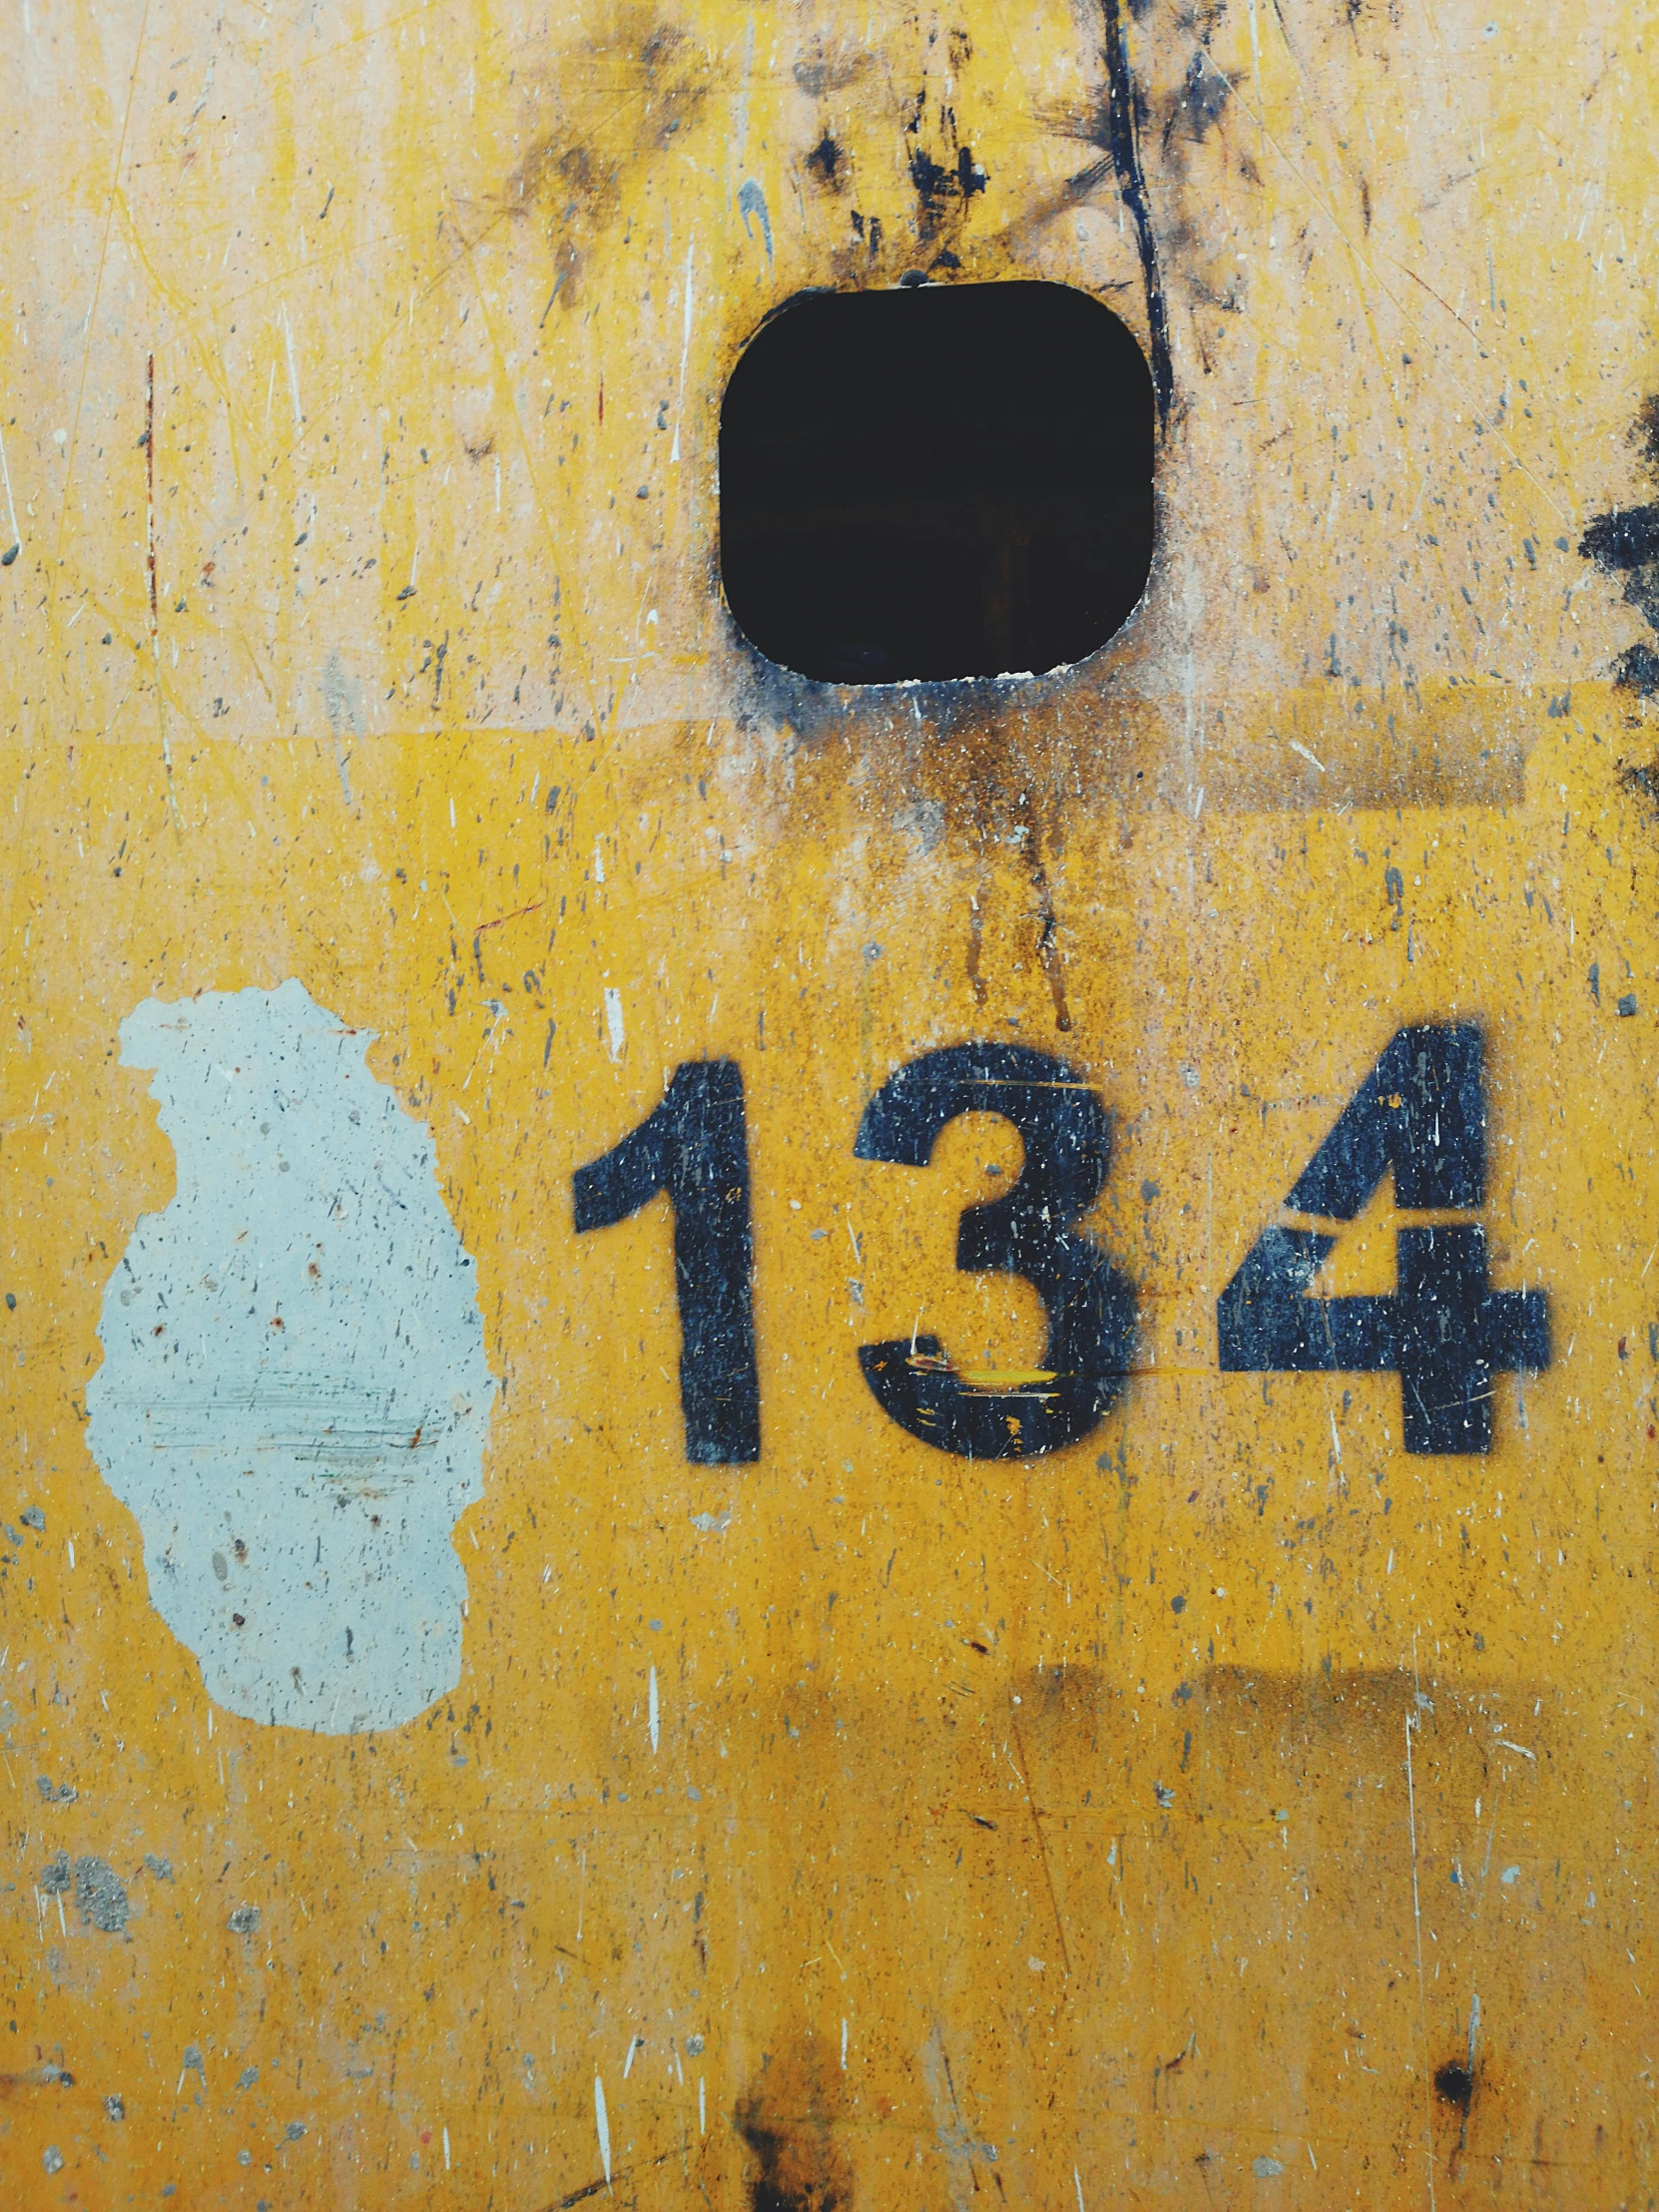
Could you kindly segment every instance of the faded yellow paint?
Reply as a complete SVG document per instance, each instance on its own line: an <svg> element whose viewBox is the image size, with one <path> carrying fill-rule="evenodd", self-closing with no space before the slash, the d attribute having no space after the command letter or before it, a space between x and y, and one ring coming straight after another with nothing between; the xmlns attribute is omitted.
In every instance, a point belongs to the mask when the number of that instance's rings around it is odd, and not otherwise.
<svg viewBox="0 0 1659 2212"><path fill-rule="evenodd" d="M1649 709L1610 678L1642 619L1577 548L1594 514L1644 499L1638 405L1653 382L1653 74L1643 10L1277 4L1125 16L1174 370L1153 585L1121 639L1080 671L1010 690L836 693L768 671L731 631L715 586L719 394L745 338L802 285L1041 275L1102 293L1150 343L1147 287L1104 136L1103 19L1087 10L348 5L329 10L22 0L6 93L4 659L4 1188L10 1558L0 1579L5 1813L0 2191L11 2204L549 2208L604 2188L639 2206L1623 2205L1653 2201L1654 1724L1656 867ZM471 1597L455 1696L396 1732L314 1737L218 1712L149 1600L142 1541L82 1441L103 1285L175 1164L117 1028L139 1001L285 979L375 1038L369 1065L432 1130L447 1206L476 1263L497 1399L483 1497L455 1531ZM1489 1456L1405 1454L1397 1378L1219 1374L1215 1299L1394 1030L1453 1017L1486 1027L1493 1283L1548 1292L1552 1366L1498 1382ZM1064 1054L1114 1115L1112 1171L1092 1226L1138 1288L1136 1372L1093 1437L1050 1458L973 1465L916 1444L878 1411L856 1346L930 1332L983 1383L1041 1372L1041 1310L1030 1286L955 1272L956 1216L1019 1165L1005 1123L958 1120L922 1172L852 1158L862 1105L898 1064L933 1046L995 1035ZM667 1208L578 1238L570 1175L646 1117L679 1062L735 1057L749 1100L764 1453L752 1468L686 1464ZM56 1853L107 1861L129 1892L124 1935L39 1884ZM1332 1256L1337 1290L1391 1287L1382 1200ZM922 209L907 164L970 145L987 189ZM844 150L840 190L804 165L827 130ZM1471 2066L1467 2116L1433 2075Z"/></svg>

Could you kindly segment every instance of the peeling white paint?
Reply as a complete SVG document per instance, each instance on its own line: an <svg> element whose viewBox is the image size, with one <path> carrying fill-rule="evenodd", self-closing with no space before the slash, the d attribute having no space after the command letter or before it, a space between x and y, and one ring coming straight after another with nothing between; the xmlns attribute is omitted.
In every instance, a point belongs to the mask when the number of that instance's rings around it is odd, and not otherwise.
<svg viewBox="0 0 1659 2212"><path fill-rule="evenodd" d="M594 2081L594 2094L596 2129L606 2184L610 2185L612 2179L610 2134L605 2096L601 2077L596 2070Z"/></svg>
<svg viewBox="0 0 1659 2212"><path fill-rule="evenodd" d="M478 1498L494 1381L486 1365L474 1269L441 1202L430 1137L364 1065L370 1033L350 1030L291 979L276 987L144 1003L122 1024L123 1064L154 1069L160 1123L178 1155L178 1193L160 1214L143 1216L106 1289L100 1332L105 1362L88 1386L88 1442L108 1484L141 1521L152 1601L197 1659L212 1697L251 1720L345 1733L404 1724L458 1683L466 1582L450 1535L459 1512Z"/></svg>

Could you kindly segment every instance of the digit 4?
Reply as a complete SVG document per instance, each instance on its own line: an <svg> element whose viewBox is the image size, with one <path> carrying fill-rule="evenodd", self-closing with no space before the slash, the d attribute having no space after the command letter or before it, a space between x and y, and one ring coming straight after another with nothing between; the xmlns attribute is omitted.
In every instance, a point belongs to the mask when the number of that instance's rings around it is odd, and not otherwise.
<svg viewBox="0 0 1659 2212"><path fill-rule="evenodd" d="M1263 1231L1217 1302L1220 1366L1224 1372L1395 1372L1400 1376L1404 1448L1411 1453L1483 1453L1491 1450L1493 1378L1504 1373L1546 1370L1551 1359L1547 1301L1543 1291L1494 1291L1489 1284L1485 1232L1477 1222L1401 1227L1397 1232L1395 1294L1316 1301L1307 1294L1337 1240L1324 1232L1271 1226ZM1485 1201L1485 1117L1482 1034L1473 1024L1426 1024L1397 1031L1298 1180L1286 1204L1297 1212L1345 1222L1354 1220L1391 1167L1396 1205L1404 1211L1473 1211Z"/></svg>

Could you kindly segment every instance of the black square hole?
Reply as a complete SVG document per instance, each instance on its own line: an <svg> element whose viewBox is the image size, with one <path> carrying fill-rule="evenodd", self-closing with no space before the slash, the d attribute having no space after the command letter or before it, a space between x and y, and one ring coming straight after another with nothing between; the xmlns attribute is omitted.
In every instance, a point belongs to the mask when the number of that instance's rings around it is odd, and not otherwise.
<svg viewBox="0 0 1659 2212"><path fill-rule="evenodd" d="M723 399L720 441L720 533L723 586L733 617L762 654L812 679L870 684L1042 672L1083 659L1111 638L1142 597L1152 559L1155 398L1151 376L1135 335L1102 302L1079 290L1040 280L810 295L790 303L759 331L736 364Z"/></svg>

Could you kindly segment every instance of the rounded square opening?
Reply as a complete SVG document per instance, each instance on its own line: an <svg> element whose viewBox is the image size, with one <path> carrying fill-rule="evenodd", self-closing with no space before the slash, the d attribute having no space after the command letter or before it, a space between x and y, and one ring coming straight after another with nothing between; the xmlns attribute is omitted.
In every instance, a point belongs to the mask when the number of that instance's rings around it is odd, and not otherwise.
<svg viewBox="0 0 1659 2212"><path fill-rule="evenodd" d="M812 679L864 684L1038 673L1086 658L1119 630L1145 590L1153 549L1154 384L1131 330L1092 295L1053 282L1024 281L809 295L786 306L752 340L735 366L723 401L720 437L720 558L727 603L742 631L767 658Z"/></svg>

